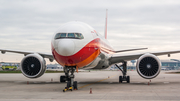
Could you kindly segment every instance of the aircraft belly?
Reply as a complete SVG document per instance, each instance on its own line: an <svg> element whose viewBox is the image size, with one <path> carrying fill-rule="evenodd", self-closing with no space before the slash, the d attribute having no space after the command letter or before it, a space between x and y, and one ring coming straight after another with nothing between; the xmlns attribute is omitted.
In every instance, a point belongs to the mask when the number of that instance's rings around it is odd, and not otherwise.
<svg viewBox="0 0 180 101"><path fill-rule="evenodd" d="M86 66L83 67L83 69L105 69L109 67L109 62L106 55L107 54L101 53L95 60Z"/></svg>
<svg viewBox="0 0 180 101"><path fill-rule="evenodd" d="M98 64L101 59L98 55L98 57L96 59L86 66L85 66L81 69L92 69L98 65Z"/></svg>

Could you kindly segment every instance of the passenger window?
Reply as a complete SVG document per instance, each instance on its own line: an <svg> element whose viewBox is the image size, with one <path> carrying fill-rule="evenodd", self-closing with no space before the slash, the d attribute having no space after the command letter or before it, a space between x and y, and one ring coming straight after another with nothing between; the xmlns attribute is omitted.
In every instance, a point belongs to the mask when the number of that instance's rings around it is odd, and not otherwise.
<svg viewBox="0 0 180 101"><path fill-rule="evenodd" d="M96 35L98 36L97 32Z"/></svg>
<svg viewBox="0 0 180 101"><path fill-rule="evenodd" d="M74 33L68 33L68 38L74 38L75 37Z"/></svg>
<svg viewBox="0 0 180 101"><path fill-rule="evenodd" d="M60 38L65 38L66 37L66 33L61 33Z"/></svg>

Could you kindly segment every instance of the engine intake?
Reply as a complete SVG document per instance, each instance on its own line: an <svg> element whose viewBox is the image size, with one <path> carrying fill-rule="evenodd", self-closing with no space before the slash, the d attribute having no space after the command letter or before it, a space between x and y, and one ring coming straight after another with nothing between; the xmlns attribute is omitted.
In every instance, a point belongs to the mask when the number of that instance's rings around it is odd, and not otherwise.
<svg viewBox="0 0 180 101"><path fill-rule="evenodd" d="M161 63L159 59L159 58L152 54L147 53L149 54L145 54L140 57L137 62L136 67L138 74L142 77L146 79L150 79L154 78L160 73L161 67Z"/></svg>
<svg viewBox="0 0 180 101"><path fill-rule="evenodd" d="M38 54L30 54L26 56L22 59L21 64L21 70L23 74L24 75L29 78L37 78L43 75L46 70L46 63L43 57Z"/></svg>

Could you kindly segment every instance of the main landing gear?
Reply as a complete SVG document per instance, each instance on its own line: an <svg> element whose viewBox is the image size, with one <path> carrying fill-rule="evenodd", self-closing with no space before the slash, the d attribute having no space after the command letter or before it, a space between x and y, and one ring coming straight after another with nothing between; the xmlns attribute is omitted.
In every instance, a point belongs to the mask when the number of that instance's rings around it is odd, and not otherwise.
<svg viewBox="0 0 180 101"><path fill-rule="evenodd" d="M119 83L122 83L123 81L127 81L127 83L130 83L130 76L126 76L127 72L127 62L122 62L124 63L120 66L119 67L116 63L115 65L122 71L123 76L119 76ZM122 65L123 69L120 68Z"/></svg>
<svg viewBox="0 0 180 101"><path fill-rule="evenodd" d="M74 89L75 90L79 89L77 87L77 81L74 81L74 76L75 78L74 74L76 67L64 67L65 76L61 76L60 78L60 82L66 82L67 80L67 86L66 86L64 90L63 88L63 92L67 91L68 90L72 91ZM70 72L70 76L69 74Z"/></svg>

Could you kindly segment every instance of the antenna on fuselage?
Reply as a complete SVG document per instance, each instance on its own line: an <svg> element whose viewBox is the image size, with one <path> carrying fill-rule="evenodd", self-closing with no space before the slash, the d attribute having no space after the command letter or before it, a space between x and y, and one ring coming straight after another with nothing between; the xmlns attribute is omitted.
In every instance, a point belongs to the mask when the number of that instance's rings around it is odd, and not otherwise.
<svg viewBox="0 0 180 101"><path fill-rule="evenodd" d="M108 9L106 9L106 13L105 24L105 31L104 36L106 40L107 38L107 21Z"/></svg>

